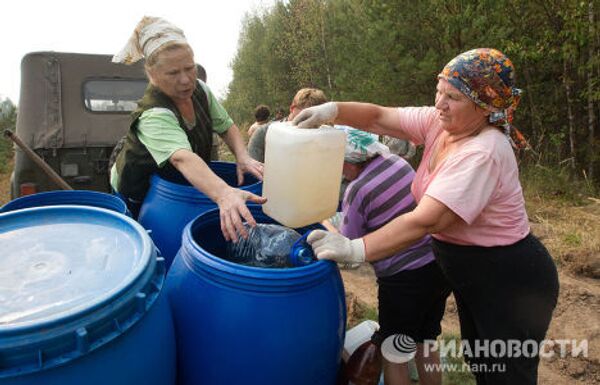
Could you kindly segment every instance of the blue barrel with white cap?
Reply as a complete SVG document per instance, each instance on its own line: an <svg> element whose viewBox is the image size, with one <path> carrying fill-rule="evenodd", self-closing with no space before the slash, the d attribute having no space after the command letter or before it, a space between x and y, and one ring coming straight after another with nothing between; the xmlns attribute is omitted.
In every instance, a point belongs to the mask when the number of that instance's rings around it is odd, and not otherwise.
<svg viewBox="0 0 600 385"><path fill-rule="evenodd" d="M150 235L156 245L160 250L167 263L168 269L181 246L183 230L190 220L206 211L217 207L216 203L189 183L183 176L179 175L169 180L156 174L151 177L150 186L140 210L138 220L141 225L150 231ZM259 195L262 191L262 182L250 174L245 174L243 186L237 186L237 177L236 164L229 162L213 162L208 165L212 171L229 185Z"/></svg>
<svg viewBox="0 0 600 385"><path fill-rule="evenodd" d="M133 384L172 385L175 380L175 353L173 325L167 300L162 290L165 274L165 264L143 228L132 219L109 210L92 207L67 205L30 208L0 214L0 359L0 385L76 385Z"/></svg>
<svg viewBox="0 0 600 385"><path fill-rule="evenodd" d="M202 214L188 224L184 230L182 246L168 274L166 286L176 327L178 358L178 385L309 385L334 385L340 364L345 332L346 312L343 284L336 264L330 261L313 261L305 266L286 268L265 268L242 265L226 260L226 243L220 230L219 211L215 209ZM277 223L263 213L260 206L250 204L248 208L258 223ZM301 234L318 227L314 225L309 228L297 229Z"/></svg>

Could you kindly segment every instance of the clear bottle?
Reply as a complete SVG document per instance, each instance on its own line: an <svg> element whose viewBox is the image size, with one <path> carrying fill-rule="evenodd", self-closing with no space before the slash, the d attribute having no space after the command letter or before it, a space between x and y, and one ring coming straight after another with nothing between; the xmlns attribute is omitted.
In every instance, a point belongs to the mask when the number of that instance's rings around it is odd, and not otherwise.
<svg viewBox="0 0 600 385"><path fill-rule="evenodd" d="M244 225L248 232L248 239L241 238L236 242L228 242L226 248L225 259L235 263L256 267L271 268L277 268L290 267L289 255L293 245L301 238L300 234L294 230L286 227L274 224L266 224L260 223L251 228L246 222Z"/></svg>

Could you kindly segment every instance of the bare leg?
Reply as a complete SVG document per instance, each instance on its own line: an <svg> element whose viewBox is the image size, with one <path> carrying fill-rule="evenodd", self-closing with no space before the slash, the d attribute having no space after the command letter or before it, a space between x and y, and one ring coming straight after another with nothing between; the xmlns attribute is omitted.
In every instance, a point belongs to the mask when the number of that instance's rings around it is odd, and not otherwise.
<svg viewBox="0 0 600 385"><path fill-rule="evenodd" d="M417 344L417 351L415 356L415 360L419 378L420 385L442 385L442 374L439 368L440 361L438 352L431 349L429 349L428 356L424 358L424 353L423 344ZM426 371L425 365L429 368Z"/></svg>
<svg viewBox="0 0 600 385"><path fill-rule="evenodd" d="M408 365L407 363L401 364L397 364L387 361L384 357L383 362L384 379L385 385L410 385L411 381L409 376Z"/></svg>

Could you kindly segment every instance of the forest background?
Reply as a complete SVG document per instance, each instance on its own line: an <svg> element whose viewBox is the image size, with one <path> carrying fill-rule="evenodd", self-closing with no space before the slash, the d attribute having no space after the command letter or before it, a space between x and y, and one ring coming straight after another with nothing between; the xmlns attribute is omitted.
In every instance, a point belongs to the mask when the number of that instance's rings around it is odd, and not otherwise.
<svg viewBox="0 0 600 385"><path fill-rule="evenodd" d="M524 90L514 123L525 135L532 149L518 154L522 165L549 169L593 194L600 186L599 116L600 112L600 51L599 2L595 0L504 0L486 1L435 0L423 1L395 0L292 0L275 2L273 6L247 15L243 23L237 53L232 63L233 78L223 105L242 127L254 121L253 110L258 104L287 109L296 91L304 87L321 88L332 101L364 101L390 106L413 106L432 105L437 75L446 63L461 52L478 47L492 47L503 51L515 63L518 87Z"/></svg>

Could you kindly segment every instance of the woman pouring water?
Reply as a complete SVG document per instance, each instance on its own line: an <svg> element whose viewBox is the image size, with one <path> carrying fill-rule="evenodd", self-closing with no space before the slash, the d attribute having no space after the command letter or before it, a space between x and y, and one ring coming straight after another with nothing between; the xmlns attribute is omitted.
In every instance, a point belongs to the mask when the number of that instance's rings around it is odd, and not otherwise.
<svg viewBox="0 0 600 385"><path fill-rule="evenodd" d="M249 157L238 128L204 82L197 80L197 69L192 49L186 39L182 30L161 18L144 17L138 24L126 47L113 58L114 62L130 64L144 58L149 84L143 97L138 103L138 108L133 114L130 130L111 170L111 187L124 197L132 213L136 214L149 187L149 178L154 172L166 177L180 173L192 185L219 205L221 228L226 240L238 240L238 234L247 237L247 231L242 223L242 219L253 225L257 224L246 206L246 201L264 203L265 199L246 191L231 187L208 168L212 143L212 132L218 133L236 157L238 182L243 183L243 173L248 172L262 180L263 164Z"/></svg>
<svg viewBox="0 0 600 385"><path fill-rule="evenodd" d="M514 85L514 66L503 53L494 49L476 49L464 53L451 60L439 74L434 107L392 108L363 103L329 103L304 110L293 121L301 127L314 127L331 120L377 134L397 137L424 146L423 158L418 168L411 189L418 203L414 210L398 217L379 229L360 238L349 239L339 234L316 231L308 238L318 258L346 262L372 262L405 249L427 234L432 234L435 257L454 292L459 313L462 338L471 348L495 341L506 344L510 341L541 343L546 333L558 295L558 280L555 266L545 247L531 234L515 156L510 141L512 115L518 103L520 91ZM527 357L513 357L506 354L494 358L485 350L478 355L464 354L469 364L484 364L475 374L478 384L537 384L538 353ZM493 371L492 364L503 364L504 370Z"/></svg>

